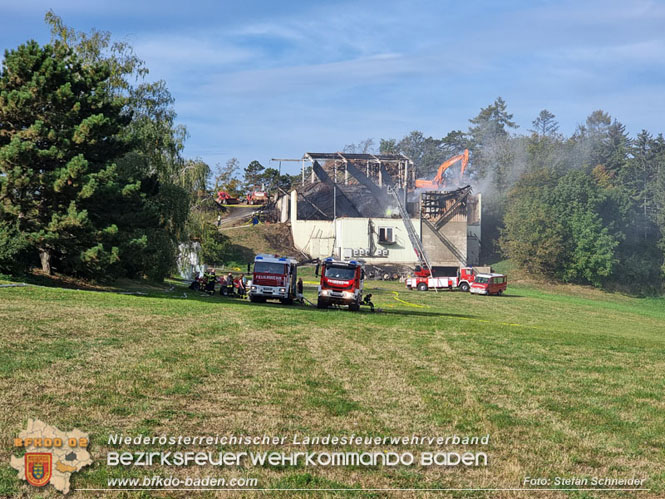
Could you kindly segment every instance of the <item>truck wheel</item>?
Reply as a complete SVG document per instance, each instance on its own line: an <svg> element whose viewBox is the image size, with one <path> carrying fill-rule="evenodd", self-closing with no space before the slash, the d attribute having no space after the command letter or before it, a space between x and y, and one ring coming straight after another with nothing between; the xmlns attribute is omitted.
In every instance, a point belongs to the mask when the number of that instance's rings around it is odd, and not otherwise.
<svg viewBox="0 0 665 499"><path fill-rule="evenodd" d="M349 310L352 311L359 311L360 307L359 303L358 302L354 302L354 303L349 304Z"/></svg>
<svg viewBox="0 0 665 499"><path fill-rule="evenodd" d="M266 299L263 297L254 296L250 295L250 301L256 303L265 303Z"/></svg>
<svg viewBox="0 0 665 499"><path fill-rule="evenodd" d="M291 298L287 298L285 299L280 299L280 302L283 304L288 305L292 305L293 303L293 299Z"/></svg>
<svg viewBox="0 0 665 499"><path fill-rule="evenodd" d="M497 293L497 295L501 296L503 294L503 290L499 290Z"/></svg>
<svg viewBox="0 0 665 499"><path fill-rule="evenodd" d="M327 302L324 301L319 299L318 301L317 299L317 308L319 309L323 309L327 308L328 305Z"/></svg>
<svg viewBox="0 0 665 499"><path fill-rule="evenodd" d="M418 290L421 291L427 291L428 289L428 285L425 283L419 283L417 287Z"/></svg>
<svg viewBox="0 0 665 499"><path fill-rule="evenodd" d="M459 286L460 290L464 292L468 292L469 290L469 284L466 282L462 282Z"/></svg>

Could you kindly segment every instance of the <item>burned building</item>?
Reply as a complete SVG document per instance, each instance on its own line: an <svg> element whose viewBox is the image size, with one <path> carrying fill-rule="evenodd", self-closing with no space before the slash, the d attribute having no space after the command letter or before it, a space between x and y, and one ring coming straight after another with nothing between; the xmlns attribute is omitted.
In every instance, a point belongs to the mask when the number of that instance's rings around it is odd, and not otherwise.
<svg viewBox="0 0 665 499"><path fill-rule="evenodd" d="M480 249L481 196L472 192L469 186L447 191L418 190L414 188L416 175L413 162L404 155L388 155L329 153L306 153L302 159L302 184L279 201L283 221L290 220L294 242L299 249L313 257L362 258L371 264L416 264L419 260L409 235L411 229L433 266L454 266L479 264Z"/></svg>

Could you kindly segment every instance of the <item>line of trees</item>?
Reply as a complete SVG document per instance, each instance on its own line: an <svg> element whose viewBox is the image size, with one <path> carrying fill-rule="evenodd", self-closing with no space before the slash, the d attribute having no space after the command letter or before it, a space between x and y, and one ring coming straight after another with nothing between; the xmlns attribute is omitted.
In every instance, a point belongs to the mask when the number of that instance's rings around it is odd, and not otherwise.
<svg viewBox="0 0 665 499"><path fill-rule="evenodd" d="M401 139L379 139L379 153L403 153L414 160L419 177L431 177L442 161L466 148L471 151L471 160L467 172L476 191L483 193L483 260L491 261L508 256L522 271L567 282L587 284L610 289L622 289L645 294L662 291L665 272L665 141L662 134L655 135L643 129L636 137L630 137L624 125L601 110L593 111L569 138L561 134L554 114L545 109L535 118L528 133L519 133L504 99L498 98L472 118L467 131L455 130L440 139L427 136L416 130ZM374 141L368 140L347 146L346 150L357 152L375 151Z"/></svg>

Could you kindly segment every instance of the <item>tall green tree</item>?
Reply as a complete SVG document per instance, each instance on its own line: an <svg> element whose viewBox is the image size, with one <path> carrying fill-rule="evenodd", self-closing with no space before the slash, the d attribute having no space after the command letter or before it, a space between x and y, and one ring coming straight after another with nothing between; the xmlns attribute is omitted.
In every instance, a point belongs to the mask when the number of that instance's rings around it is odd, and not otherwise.
<svg viewBox="0 0 665 499"><path fill-rule="evenodd" d="M510 191L504 220L505 226L501 232L500 245L502 252L522 269L533 274L554 277L560 272L565 263L568 250L567 246L566 229L564 222L557 212L552 193L558 182L557 176L551 171L543 169L525 174Z"/></svg>
<svg viewBox="0 0 665 499"><path fill-rule="evenodd" d="M245 187L248 191L252 189L261 182L261 176L265 169L265 168L258 160L252 160L244 170L243 176Z"/></svg>
<svg viewBox="0 0 665 499"><path fill-rule="evenodd" d="M150 82L146 79L149 72L145 62L138 57L131 46L125 42L114 41L108 31L93 30L88 34L69 27L52 10L45 15L45 20L51 28L52 42L71 49L85 65L104 64L110 69L110 76L104 85L107 93L124 99L123 112L133 118L122 130L122 139L132 144L131 149L116 161L119 175L127 182L140 185L143 212L124 217L109 212L124 234L141 232L142 252L136 250L133 258L124 261L129 275L145 275L160 280L174 267L178 243L188 237L185 225L191 203L198 199L199 183L195 179L209 176L210 168L201 161L184 161L182 154L187 133L184 126L177 124L173 98L163 81ZM127 219L130 224L122 224Z"/></svg>
<svg viewBox="0 0 665 499"><path fill-rule="evenodd" d="M532 126L534 127L531 131L541 137L550 137L556 135L559 129L559 125L554 114L544 108L540 112L536 119L532 120Z"/></svg>
<svg viewBox="0 0 665 499"><path fill-rule="evenodd" d="M497 193L501 196L505 193L509 185L510 167L513 163L515 150L511 147L509 129L515 129L519 126L512 120L513 115L507 111L507 103L499 96L494 102L481 110L477 116L469 120L471 124L469 131L469 141L473 154L473 160L470 166L470 174L481 179L486 178L490 180Z"/></svg>
<svg viewBox="0 0 665 499"><path fill-rule="evenodd" d="M41 47L33 41L5 53L0 81L0 174L0 201L3 217L18 224L19 230L39 253L43 272L50 273L54 258L64 270L86 274L93 274L118 262L120 249L117 243L117 226L107 223L100 199L132 198L137 195L141 184L121 182L114 161L126 153L131 145L121 139L121 131L132 118L124 112L125 98L110 95L107 89L111 72L109 66L103 63L83 64L67 47L60 45Z"/></svg>

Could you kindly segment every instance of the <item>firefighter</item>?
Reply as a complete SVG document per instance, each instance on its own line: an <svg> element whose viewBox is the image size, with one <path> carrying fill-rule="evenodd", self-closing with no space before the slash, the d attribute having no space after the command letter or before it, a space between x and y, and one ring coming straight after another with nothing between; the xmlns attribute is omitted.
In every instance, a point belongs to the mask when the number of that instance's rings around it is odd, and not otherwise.
<svg viewBox="0 0 665 499"><path fill-rule="evenodd" d="M226 278L226 283L225 281L226 286L227 296L233 296L234 292L234 287L233 276L231 272L229 272Z"/></svg>
<svg viewBox="0 0 665 499"><path fill-rule="evenodd" d="M237 290L238 294L240 297L244 297L246 293L246 282L244 274L240 274L240 276L237 281Z"/></svg>
<svg viewBox="0 0 665 499"><path fill-rule="evenodd" d="M189 286L189 289L196 291L200 290L200 274L197 270L194 275L193 280Z"/></svg>
<svg viewBox="0 0 665 499"><path fill-rule="evenodd" d="M302 278L299 277L297 283L297 294L299 295L303 295L304 288Z"/></svg>
<svg viewBox="0 0 665 499"><path fill-rule="evenodd" d="M215 269L209 269L208 273L204 274L205 284L205 288L204 288L207 293L212 295L215 291L215 287L216 279Z"/></svg>
<svg viewBox="0 0 665 499"><path fill-rule="evenodd" d="M371 311L373 312L375 311L375 307L372 301L371 302L372 294L367 294L364 298L363 302L365 305L370 306Z"/></svg>

